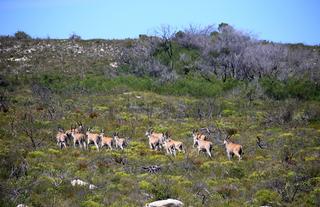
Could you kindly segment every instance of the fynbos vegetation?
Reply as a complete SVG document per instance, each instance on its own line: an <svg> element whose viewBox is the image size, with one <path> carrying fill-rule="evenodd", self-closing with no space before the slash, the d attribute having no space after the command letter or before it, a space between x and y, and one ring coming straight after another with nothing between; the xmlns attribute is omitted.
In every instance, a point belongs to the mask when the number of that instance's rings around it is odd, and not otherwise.
<svg viewBox="0 0 320 207"><path fill-rule="evenodd" d="M218 27L191 27L178 31L168 26L161 26L154 36L141 35L136 39L114 40L82 40L80 36L72 34L68 40L46 39L33 39L26 33L19 31L13 36L0 36L0 164L0 206L105 206L154 206L158 205L189 206L320 206L320 102L320 48L316 46L307 46L300 44L281 44L259 40L222 22Z"/></svg>

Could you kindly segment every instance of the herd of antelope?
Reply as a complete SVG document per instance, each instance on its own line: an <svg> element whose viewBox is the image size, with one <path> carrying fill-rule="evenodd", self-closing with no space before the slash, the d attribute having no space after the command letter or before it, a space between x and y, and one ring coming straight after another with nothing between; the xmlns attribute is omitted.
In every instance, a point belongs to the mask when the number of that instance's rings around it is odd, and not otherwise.
<svg viewBox="0 0 320 207"><path fill-rule="evenodd" d="M118 133L114 133L112 137L105 135L103 130L99 133L94 133L91 128L85 128L82 123L78 123L77 122L78 126L73 126L68 130L64 131L63 129L59 128L56 137L57 144L61 149L69 147L69 143L73 143L74 148L78 147L84 150L88 148L90 144L94 144L97 150L98 151L104 147L106 147L112 150L115 149L119 149L123 150L128 144L128 139L119 137ZM165 152L170 155L176 156L177 152L186 153L186 148L183 142L174 140L171 137L168 132L156 132L152 129L148 129L145 134L148 139L150 149L155 150L160 150L164 149ZM209 141L209 137L204 133L199 130L192 130L193 148L197 148L198 154L201 152L205 152L210 158L212 157L213 143ZM229 160L235 155L239 158L239 162L242 159L243 149L242 145L234 143L230 139L231 136L227 136L223 141L223 146L224 144L226 150L227 156Z"/></svg>
<svg viewBox="0 0 320 207"><path fill-rule="evenodd" d="M127 145L127 141L125 138L121 138L117 135L119 134L114 132L113 137L105 136L104 131L101 131L101 133L94 133L91 128L85 128L82 123L78 123L78 126L71 126L70 130L68 130L64 131L63 129L59 128L56 137L57 144L61 149L63 148L67 148L67 147L73 140L73 145L75 149L77 146L82 149L88 149L88 148L90 144L94 144L96 147L97 151L98 151L104 147L111 148L109 149L114 149L114 148L123 150Z"/></svg>

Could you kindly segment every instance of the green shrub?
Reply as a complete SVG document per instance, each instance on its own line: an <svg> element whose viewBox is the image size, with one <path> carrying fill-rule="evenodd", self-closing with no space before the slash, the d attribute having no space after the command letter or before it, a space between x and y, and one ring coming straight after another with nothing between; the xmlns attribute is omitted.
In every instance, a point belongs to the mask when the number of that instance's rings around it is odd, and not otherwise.
<svg viewBox="0 0 320 207"><path fill-rule="evenodd" d="M31 158L40 158L45 157L45 153L41 151L33 151L29 153L28 152L28 156Z"/></svg>
<svg viewBox="0 0 320 207"><path fill-rule="evenodd" d="M31 36L29 35L25 32L21 31L17 31L14 35L15 38L19 40L22 40L31 39Z"/></svg>
<svg viewBox="0 0 320 207"><path fill-rule="evenodd" d="M308 205L313 206L320 206L320 188L315 188L310 194L306 202L307 202Z"/></svg>
<svg viewBox="0 0 320 207"><path fill-rule="evenodd" d="M244 174L244 169L243 169L239 167L232 167L229 172L230 177L239 178L239 179L243 177L244 177L245 173Z"/></svg>
<svg viewBox="0 0 320 207"><path fill-rule="evenodd" d="M100 207L104 206L94 201L90 200L82 202L81 206L84 207Z"/></svg>
<svg viewBox="0 0 320 207"><path fill-rule="evenodd" d="M266 205L275 206L279 206L280 204L281 198L278 193L275 192L271 190L267 189L263 189L256 192L254 198L254 203L257 205L262 206Z"/></svg>
<svg viewBox="0 0 320 207"><path fill-rule="evenodd" d="M287 80L288 81L282 81L272 78L264 78L260 81L261 85L265 91L265 92L268 96L278 100L280 100L288 98L296 98L304 100L319 100L320 98L320 86L313 82L307 79L296 79L292 78Z"/></svg>

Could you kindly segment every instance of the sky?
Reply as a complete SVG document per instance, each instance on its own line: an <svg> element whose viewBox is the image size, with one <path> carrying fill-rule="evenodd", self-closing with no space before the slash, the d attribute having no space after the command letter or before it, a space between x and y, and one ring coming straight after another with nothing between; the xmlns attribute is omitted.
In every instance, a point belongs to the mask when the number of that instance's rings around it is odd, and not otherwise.
<svg viewBox="0 0 320 207"><path fill-rule="evenodd" d="M204 26L211 25L218 26L222 21L238 29L249 33L260 39L285 43L302 43L310 45L320 45L320 0L152 0L29 0L0 0L0 35L12 35L17 31L23 31L33 37L46 38L68 38L73 32L79 35L84 39L91 39L95 38L112 39L134 38L141 34L153 35L155 30L162 25L170 25L175 28L181 29L191 24Z"/></svg>

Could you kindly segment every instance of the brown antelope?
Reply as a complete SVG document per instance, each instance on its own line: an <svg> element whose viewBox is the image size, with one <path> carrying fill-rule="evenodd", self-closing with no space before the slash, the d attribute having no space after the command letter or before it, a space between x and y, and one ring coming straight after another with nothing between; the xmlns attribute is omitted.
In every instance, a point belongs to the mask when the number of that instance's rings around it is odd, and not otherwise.
<svg viewBox="0 0 320 207"><path fill-rule="evenodd" d="M197 140L205 140L207 141L208 139L206 135L200 132L196 132L198 131L194 129L192 133L193 139L193 146L195 149L197 142Z"/></svg>
<svg viewBox="0 0 320 207"><path fill-rule="evenodd" d="M148 137L149 141L149 145L150 149L154 149L161 150L159 149L163 146L162 145L165 138L165 134L163 133L156 133L152 131L154 130L150 129L148 130L147 130L145 135Z"/></svg>
<svg viewBox="0 0 320 207"><path fill-rule="evenodd" d="M85 149L87 148L86 141L86 135L85 133L77 132L75 130L73 131L72 132L73 141L74 145L74 148L76 148L76 144L78 143L80 148Z"/></svg>
<svg viewBox="0 0 320 207"><path fill-rule="evenodd" d="M100 146L101 149L105 146L109 147L111 150L113 149L112 144L113 146L113 142L114 142L112 137L110 137L104 136L104 132L101 132L100 135L101 139Z"/></svg>
<svg viewBox="0 0 320 207"><path fill-rule="evenodd" d="M95 147L96 146L98 152L99 150L99 145L98 145L101 139L101 138L100 134L96 133L92 133L90 127L86 133L87 139L87 146L89 146L89 144L94 143Z"/></svg>
<svg viewBox="0 0 320 207"><path fill-rule="evenodd" d="M85 133L85 130L83 125L82 122L77 122L78 127L77 128L75 124L75 126L73 129L71 125L71 131L73 131L77 133Z"/></svg>
<svg viewBox="0 0 320 207"><path fill-rule="evenodd" d="M167 141L171 143L173 143L175 150L179 151L177 152L181 152L185 153L185 148L183 142L179 141L176 141L170 138L166 132L166 140L164 141Z"/></svg>
<svg viewBox="0 0 320 207"><path fill-rule="evenodd" d="M115 142L115 146L116 148L120 148L122 151L126 145L127 147L127 142L125 138L119 138L117 131L116 133L114 133L113 137Z"/></svg>
<svg viewBox="0 0 320 207"><path fill-rule="evenodd" d="M166 139L165 141L164 139L163 145L162 143L164 149L165 149L167 154L170 154L176 156L176 150L174 142L173 143L170 139Z"/></svg>
<svg viewBox="0 0 320 207"><path fill-rule="evenodd" d="M68 137L68 140L71 142L72 137L73 139L72 132L80 133L84 133L84 128L81 122L77 122L78 126L78 127L75 125L73 125L75 126L71 125L70 129L65 131L65 133Z"/></svg>
<svg viewBox="0 0 320 207"><path fill-rule="evenodd" d="M241 156L243 153L242 145L233 143L234 142L230 141L230 136L227 136L224 140L223 145L224 143L226 150L229 161L231 159L231 155L233 158L233 154L234 155L238 156L239 160L239 162L242 158Z"/></svg>
<svg viewBox="0 0 320 207"><path fill-rule="evenodd" d="M64 133L60 128L56 136L57 144L62 149L63 147L67 148L68 141L68 137L66 133Z"/></svg>
<svg viewBox="0 0 320 207"><path fill-rule="evenodd" d="M213 143L209 141L205 140L202 140L201 137L196 137L195 142L196 142L195 145L197 145L198 153L199 155L200 153L200 151L206 151L206 153L210 156L208 157L212 157L211 152L213 145Z"/></svg>
<svg viewBox="0 0 320 207"><path fill-rule="evenodd" d="M65 131L65 133L68 137L68 139L71 143L72 136L72 132L77 128L75 127L72 125L71 125L70 129Z"/></svg>

